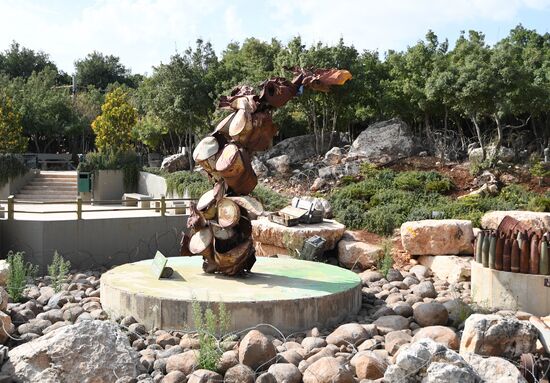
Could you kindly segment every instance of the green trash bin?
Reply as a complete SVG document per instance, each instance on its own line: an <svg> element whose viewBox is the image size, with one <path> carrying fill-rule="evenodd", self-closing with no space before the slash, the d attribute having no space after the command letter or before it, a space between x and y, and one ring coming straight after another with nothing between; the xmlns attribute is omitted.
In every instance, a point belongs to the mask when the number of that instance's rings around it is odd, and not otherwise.
<svg viewBox="0 0 550 383"><path fill-rule="evenodd" d="M79 193L83 193L90 192L91 190L91 173L89 172L79 172L78 175L78 191Z"/></svg>

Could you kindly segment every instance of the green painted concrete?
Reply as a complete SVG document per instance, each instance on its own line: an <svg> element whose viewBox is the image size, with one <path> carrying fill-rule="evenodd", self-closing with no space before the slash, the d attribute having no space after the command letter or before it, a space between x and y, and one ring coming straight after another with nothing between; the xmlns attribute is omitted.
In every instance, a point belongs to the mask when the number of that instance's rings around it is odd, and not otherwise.
<svg viewBox="0 0 550 383"><path fill-rule="evenodd" d="M326 296L344 292L357 287L360 283L360 279L355 273L342 268L325 264L294 259L272 258L258 258L251 274L244 277L231 277L207 274L202 271L202 257L170 257L166 266L174 268L174 274L171 279L157 280L151 268L152 259L118 266L102 275L102 283L116 289L132 294L137 294L166 299L187 301L193 299L200 301L245 302L293 300Z"/></svg>

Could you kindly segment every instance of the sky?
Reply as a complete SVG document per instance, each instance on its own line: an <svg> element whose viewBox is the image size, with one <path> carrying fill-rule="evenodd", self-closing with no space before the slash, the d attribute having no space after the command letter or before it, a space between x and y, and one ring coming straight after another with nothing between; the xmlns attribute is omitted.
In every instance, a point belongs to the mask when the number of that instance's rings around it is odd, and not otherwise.
<svg viewBox="0 0 550 383"><path fill-rule="evenodd" d="M171 55L184 50L199 38L210 41L219 56L230 41L242 41L249 36L268 41L273 37L285 42L299 34L307 45L320 41L330 44L335 43L341 38L361 51L366 49L384 52L389 49L402 50L423 38L430 28L442 39L448 38L452 45L462 30L474 29L485 33L487 42L493 43L506 36L511 29L520 23L541 33L550 32L550 0L305 0L97 0L0 0L0 51L6 50L13 40L26 47L46 52L61 69L68 73L74 73L74 61L95 50L103 53L119 56L122 63L135 73L150 74L153 66L169 61Z"/></svg>

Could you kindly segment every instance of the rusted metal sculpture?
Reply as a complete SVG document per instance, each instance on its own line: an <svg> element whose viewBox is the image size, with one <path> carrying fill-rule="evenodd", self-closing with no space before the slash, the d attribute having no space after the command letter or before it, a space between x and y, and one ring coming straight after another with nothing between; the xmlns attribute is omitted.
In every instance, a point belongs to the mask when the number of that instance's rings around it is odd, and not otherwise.
<svg viewBox="0 0 550 383"><path fill-rule="evenodd" d="M263 213L263 206L248 194L252 192L257 183L257 177L251 166L251 157L254 152L268 149L278 131L272 119L272 110L283 106L294 97L300 94L304 88L328 93L331 86L343 84L352 77L350 71L335 69L310 69L294 68L295 77L290 81L278 76L261 83L259 96L251 86L242 86L234 88L230 95L220 97L219 108L233 112L219 122L213 133L200 141L193 153L194 160L207 172L214 185L213 189L205 193L191 209L188 225L189 232L183 236L181 250L182 255L203 255L203 270L208 273L222 273L228 275L236 275L250 271L255 261L255 255L251 235L252 230L251 221Z"/></svg>

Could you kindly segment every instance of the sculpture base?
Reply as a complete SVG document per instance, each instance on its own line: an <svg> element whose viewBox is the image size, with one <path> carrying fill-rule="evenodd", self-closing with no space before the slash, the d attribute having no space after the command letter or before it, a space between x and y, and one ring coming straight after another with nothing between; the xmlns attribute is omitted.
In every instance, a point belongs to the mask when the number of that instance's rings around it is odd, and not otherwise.
<svg viewBox="0 0 550 383"><path fill-rule="evenodd" d="M361 306L361 280L356 274L348 270L325 264L294 259L258 258L251 273L243 277L230 277L217 274L205 274L202 269L202 257L169 257L167 265L175 270L172 278L156 280L151 270L151 260L131 263L116 267L101 276L101 302L104 310L113 315L131 315L149 328L187 330L194 329L192 302L198 302L205 306L209 304L216 311L218 303L223 302L229 315L229 331L238 331L261 324L270 324L286 334L318 327L322 328L342 322L348 315L357 313Z"/></svg>
<svg viewBox="0 0 550 383"><path fill-rule="evenodd" d="M550 276L516 273L501 271L483 267L482 264L472 261L471 276L471 282L472 300L479 305L491 309L501 309L517 311L520 310L539 316L547 316L550 311L550 287L546 286L545 280L550 278Z"/></svg>

